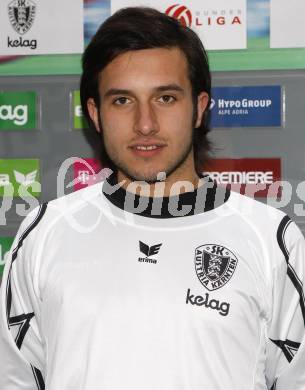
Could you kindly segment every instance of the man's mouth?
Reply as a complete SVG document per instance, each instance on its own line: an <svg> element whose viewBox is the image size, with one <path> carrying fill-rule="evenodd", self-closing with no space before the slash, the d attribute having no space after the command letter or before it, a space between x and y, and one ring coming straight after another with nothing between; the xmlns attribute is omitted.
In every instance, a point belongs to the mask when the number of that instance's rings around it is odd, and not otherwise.
<svg viewBox="0 0 305 390"><path fill-rule="evenodd" d="M158 154L165 146L166 145L156 144L151 144L147 145L135 144L137 145L133 145L130 147L133 152L136 156L143 157L152 157Z"/></svg>
<svg viewBox="0 0 305 390"><path fill-rule="evenodd" d="M140 146L136 146L134 147L138 150L153 150L158 148L158 146L156 145L144 146L138 145Z"/></svg>

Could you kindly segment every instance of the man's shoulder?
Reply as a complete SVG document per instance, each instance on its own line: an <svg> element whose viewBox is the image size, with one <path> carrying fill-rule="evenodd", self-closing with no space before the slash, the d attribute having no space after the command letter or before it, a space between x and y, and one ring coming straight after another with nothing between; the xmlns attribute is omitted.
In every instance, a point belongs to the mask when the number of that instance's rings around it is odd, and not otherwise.
<svg viewBox="0 0 305 390"><path fill-rule="evenodd" d="M87 204L95 198L99 197L101 195L102 191L103 182L99 182L99 183L92 185L62 196L60 196L48 202L48 207L51 209L66 212L74 209L80 207L82 207Z"/></svg>
<svg viewBox="0 0 305 390"><path fill-rule="evenodd" d="M283 221L288 221L292 222L291 218L284 212L280 209L276 207L277 205L275 199L271 201L267 199L267 203L263 203L263 202L238 193L231 191L230 198L228 204L229 206L234 212L237 215L245 222L252 225L252 226L260 231L266 232L270 231L276 233Z"/></svg>
<svg viewBox="0 0 305 390"><path fill-rule="evenodd" d="M286 214L277 206L275 199L271 201L267 199L267 204L261 201L245 195L232 191L231 190L230 197L230 207L234 208L238 212L242 214L252 214L253 217L260 217L267 214L268 215L279 219L283 218Z"/></svg>
<svg viewBox="0 0 305 390"><path fill-rule="evenodd" d="M271 247L280 248L284 246L292 248L298 241L304 241L304 237L302 232L298 226L291 217L281 210L276 207L276 200L270 201L266 204L262 202L246 196L231 191L229 201L227 202L232 214L229 213L229 215L235 216L237 220L232 220L232 226L234 226L237 231L254 234L262 242Z"/></svg>
<svg viewBox="0 0 305 390"><path fill-rule="evenodd" d="M102 193L102 182L101 182L66 195L61 196L50 201L42 204L29 212L29 213L23 221L21 225L21 230L27 230L29 226L36 225L39 223L39 227L43 230L48 229L56 223L72 215L77 215L78 211L83 211L95 204L95 207L100 205L99 198Z"/></svg>

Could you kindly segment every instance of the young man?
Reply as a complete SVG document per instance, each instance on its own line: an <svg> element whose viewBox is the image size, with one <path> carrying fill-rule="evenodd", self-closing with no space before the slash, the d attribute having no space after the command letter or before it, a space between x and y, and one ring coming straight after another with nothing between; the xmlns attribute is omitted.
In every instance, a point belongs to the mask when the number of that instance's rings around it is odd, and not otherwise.
<svg viewBox="0 0 305 390"><path fill-rule="evenodd" d="M99 30L84 53L81 92L83 110L98 137L92 142L99 147L101 161L115 172L104 182L51 202L30 213L21 226L7 264L2 285L0 390L42 389L55 390L178 390L250 390L305 390L305 350L304 334L305 312L303 288L304 272L304 239L296 225L282 212L217 186L201 173L208 148L206 123L210 92L210 76L205 52L197 36L174 20L152 9L131 8L120 11L107 20Z"/></svg>

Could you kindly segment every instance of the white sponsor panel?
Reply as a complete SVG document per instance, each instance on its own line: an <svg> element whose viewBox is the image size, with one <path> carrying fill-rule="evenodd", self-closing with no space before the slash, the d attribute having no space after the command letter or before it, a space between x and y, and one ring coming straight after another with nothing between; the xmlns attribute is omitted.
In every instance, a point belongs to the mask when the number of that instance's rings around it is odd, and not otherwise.
<svg viewBox="0 0 305 390"><path fill-rule="evenodd" d="M192 28L198 34L207 50L245 49L247 46L246 6L246 0L232 0L229 2L226 0L183 0L179 1L163 0L152 1L148 0L111 0L111 14L121 8L131 6L146 6L156 8L156 9L178 19L182 24Z"/></svg>
<svg viewBox="0 0 305 390"><path fill-rule="evenodd" d="M0 0L0 55L26 55L49 54L61 54L82 53L84 48L83 25L83 0L54 0L50 1L44 0Z"/></svg>
<svg viewBox="0 0 305 390"><path fill-rule="evenodd" d="M304 24L305 2L301 0L270 0L270 44L271 48L290 48L305 47L305 31Z"/></svg>

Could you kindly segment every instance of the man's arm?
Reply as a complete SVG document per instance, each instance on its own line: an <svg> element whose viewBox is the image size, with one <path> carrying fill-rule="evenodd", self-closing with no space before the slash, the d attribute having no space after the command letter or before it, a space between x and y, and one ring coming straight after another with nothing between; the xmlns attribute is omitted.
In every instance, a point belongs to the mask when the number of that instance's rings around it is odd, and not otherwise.
<svg viewBox="0 0 305 390"><path fill-rule="evenodd" d="M268 388L274 390L305 390L305 301L304 294L305 272L305 241L303 235L295 224L286 215L280 223L277 233L277 241L282 256L278 259L278 265L273 273L273 302L271 319L268 325L267 359L266 362L266 375Z"/></svg>
<svg viewBox="0 0 305 390"><path fill-rule="evenodd" d="M47 205L42 205L39 209L35 209L23 222L14 241L6 263L1 286L0 327L0 390L41 390L45 388L42 374L44 367L43 361L44 356L39 327L39 308L40 302L35 282L35 265L33 261L35 256L35 231L45 212Z"/></svg>

